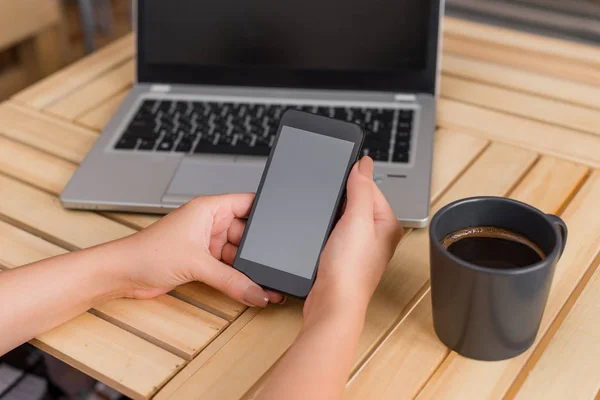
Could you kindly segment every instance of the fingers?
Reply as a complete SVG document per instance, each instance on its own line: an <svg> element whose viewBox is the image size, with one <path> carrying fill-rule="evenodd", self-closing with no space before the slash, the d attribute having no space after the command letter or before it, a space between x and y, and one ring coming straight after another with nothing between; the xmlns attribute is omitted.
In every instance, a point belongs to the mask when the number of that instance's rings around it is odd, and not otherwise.
<svg viewBox="0 0 600 400"><path fill-rule="evenodd" d="M240 193L236 194L231 194L215 196L219 198L220 204L225 204L231 207L232 214L237 218L246 218L249 214L255 197L255 193Z"/></svg>
<svg viewBox="0 0 600 400"><path fill-rule="evenodd" d="M223 247L221 253L221 257L222 261L229 265L233 265L236 255L237 254L238 246L228 242Z"/></svg>
<svg viewBox="0 0 600 400"><path fill-rule="evenodd" d="M269 296L269 301L270 303L279 304L283 304L287 301L287 297L281 293L269 290L266 290Z"/></svg>
<svg viewBox="0 0 600 400"><path fill-rule="evenodd" d="M232 266L238 249L238 246L231 243L226 243L222 251L222 261ZM279 304L284 304L287 299L283 294L269 290L266 290L270 303Z"/></svg>
<svg viewBox="0 0 600 400"><path fill-rule="evenodd" d="M232 220L231 224L227 231L227 240L234 245L239 246L244 230L246 226L246 221L238 218Z"/></svg>
<svg viewBox="0 0 600 400"><path fill-rule="evenodd" d="M354 216L363 216L373 218L373 187L374 183L372 179L373 167L373 161L368 157L363 157L360 161L353 166L348 179L347 188L347 199L345 213Z"/></svg>
<svg viewBox="0 0 600 400"><path fill-rule="evenodd" d="M233 268L222 263L211 256L203 266L203 270L199 274L199 280L211 286L238 301L249 306L264 307L267 305L271 297L271 293L268 293L242 273Z"/></svg>

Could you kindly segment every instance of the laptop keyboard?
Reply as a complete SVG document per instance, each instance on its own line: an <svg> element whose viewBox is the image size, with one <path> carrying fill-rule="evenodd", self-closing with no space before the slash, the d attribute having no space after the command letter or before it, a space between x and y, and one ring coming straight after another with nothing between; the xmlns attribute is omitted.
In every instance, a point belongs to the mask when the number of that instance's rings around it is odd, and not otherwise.
<svg viewBox="0 0 600 400"><path fill-rule="evenodd" d="M413 120L413 110L401 109L367 108L291 105L216 102L204 101L199 102L167 100L144 100L126 129L115 145L115 149L147 152L208 153L240 155L256 155L265 156L269 154L280 119L286 109L291 108L357 123L365 128L366 136L362 154L371 156L375 161L408 162Z"/></svg>

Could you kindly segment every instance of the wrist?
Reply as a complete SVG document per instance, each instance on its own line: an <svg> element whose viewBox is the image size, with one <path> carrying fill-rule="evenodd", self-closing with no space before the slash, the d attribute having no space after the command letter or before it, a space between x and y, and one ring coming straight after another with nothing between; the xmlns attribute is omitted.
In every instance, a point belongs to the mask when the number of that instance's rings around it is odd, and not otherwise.
<svg viewBox="0 0 600 400"><path fill-rule="evenodd" d="M131 275L131 271L137 268L138 264L144 264L141 255L134 252L135 246L131 243L132 237L128 237L85 250L93 253L91 260L100 260L94 263L94 277L97 287L101 288L96 302L102 302L117 298L132 297L133 289Z"/></svg>
<svg viewBox="0 0 600 400"><path fill-rule="evenodd" d="M319 285L318 280L310 294L304 307L305 324L319 323L322 321L336 319L342 319L362 324L365 318L368 305L368 297L354 291L340 289L325 285Z"/></svg>

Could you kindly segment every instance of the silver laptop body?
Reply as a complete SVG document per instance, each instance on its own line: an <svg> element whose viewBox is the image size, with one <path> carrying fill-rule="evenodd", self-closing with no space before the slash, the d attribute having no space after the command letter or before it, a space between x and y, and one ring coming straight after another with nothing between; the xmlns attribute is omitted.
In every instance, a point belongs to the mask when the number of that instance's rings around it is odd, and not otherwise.
<svg viewBox="0 0 600 400"><path fill-rule="evenodd" d="M262 72L260 67L245 65L246 60L235 59L232 66L223 67L210 65L211 60L189 63L177 55L170 40L176 42L199 22L185 16L203 9L210 21L229 20L235 26L249 24L243 21L235 25L235 18L251 19L262 10L243 9L231 15L232 3L244 8L248 2L233 0L221 2L216 6L211 2L188 0L165 2L161 0L139 0L137 6L138 60L137 81L60 196L64 207L78 209L166 213L196 196L237 192L254 192L258 185L267 156L238 153L224 154L221 146L219 151L204 150L199 153L193 150L203 139L193 138L191 151L181 152L175 150L185 133L176 133L174 147L167 151L160 151L162 131L157 132L157 140L152 149L141 150L142 139L137 138L124 150L119 144L126 143L125 133L143 104L150 113L160 105L190 107L200 104L240 105L244 108L301 107L316 111L321 107L326 110L348 109L364 115L372 110L394 110L394 115L409 109L412 116L408 157L404 162L393 162L391 150L387 160L377 160L374 179L386 196L396 214L406 227L424 227L428 222L437 90L439 77L440 40L443 0L388 1L400 14L398 24L417 24L422 21L419 46L405 45L411 49L422 47L425 65L421 68L412 68L405 74L400 71L372 71L365 61L366 74L358 68L336 74L335 68L309 72L306 79L304 70L316 69L314 64L286 70L279 74L279 65L270 65ZM307 0L284 2L272 0L270 15L280 13L283 20L291 12L296 19L312 21L311 13L323 6L323 1L313 1L316 8L298 18L311 2ZM200 38L192 41L209 53L211 45L218 49L229 44L216 43ZM364 17L369 26L371 19L379 18L393 26L379 11ZM406 86L407 90L384 91L387 82L393 82L392 86ZM354 4L339 0L327 0L327 4ZM329 20L337 24L336 14L331 14ZM230 120L226 110L216 109ZM326 38L327 30L315 33ZM189 55L190 49L183 45L182 51ZM354 3L370 4L370 0L361 0ZM162 30L161 23L171 28ZM361 41L360 33L354 40ZM386 46L399 46L395 42Z"/></svg>

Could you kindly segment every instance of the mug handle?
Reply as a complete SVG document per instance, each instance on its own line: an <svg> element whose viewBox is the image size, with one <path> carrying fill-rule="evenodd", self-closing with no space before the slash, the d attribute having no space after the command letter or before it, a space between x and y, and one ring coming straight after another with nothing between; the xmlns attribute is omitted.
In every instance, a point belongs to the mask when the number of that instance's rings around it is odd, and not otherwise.
<svg viewBox="0 0 600 400"><path fill-rule="evenodd" d="M547 214L548 219L549 217L550 222L557 226L558 227L561 234L561 242L562 240L561 250L559 255L559 259L561 257L566 245L567 238L568 234L568 230L566 225L564 221L559 217L551 214Z"/></svg>

